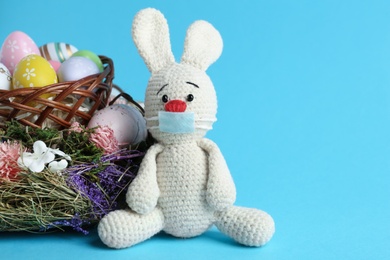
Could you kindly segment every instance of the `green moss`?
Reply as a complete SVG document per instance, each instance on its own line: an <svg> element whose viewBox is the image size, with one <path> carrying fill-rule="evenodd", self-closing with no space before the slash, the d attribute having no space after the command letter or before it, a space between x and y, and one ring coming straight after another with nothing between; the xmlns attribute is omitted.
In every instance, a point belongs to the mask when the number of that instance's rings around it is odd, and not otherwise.
<svg viewBox="0 0 390 260"><path fill-rule="evenodd" d="M104 151L89 140L89 138L94 129L84 129L84 131L80 133L74 131L64 130L59 130L48 128L42 129L25 126L15 121L6 122L6 130L2 131L1 136L2 138L7 139L18 140L26 147L32 147L34 142L40 140L48 144L53 148L57 148L69 155L72 159L72 163L83 162L98 162L103 154Z"/></svg>

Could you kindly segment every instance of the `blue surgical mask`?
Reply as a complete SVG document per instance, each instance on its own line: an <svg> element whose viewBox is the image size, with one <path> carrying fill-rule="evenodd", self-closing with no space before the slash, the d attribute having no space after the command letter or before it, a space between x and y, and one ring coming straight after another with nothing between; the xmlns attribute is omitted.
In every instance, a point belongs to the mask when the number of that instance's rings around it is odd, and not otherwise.
<svg viewBox="0 0 390 260"><path fill-rule="evenodd" d="M193 133L195 130L195 122L194 113L192 112L171 112L159 111L158 117L159 123L159 128L161 132L174 133Z"/></svg>
<svg viewBox="0 0 390 260"><path fill-rule="evenodd" d="M210 130L212 123L216 121L216 118L204 119L200 119L196 120L194 112L174 112L158 111L158 117L147 118L148 121L158 121L160 125L150 127L151 129L158 128L162 132L178 134L185 133L191 133L195 132L195 129L201 129Z"/></svg>

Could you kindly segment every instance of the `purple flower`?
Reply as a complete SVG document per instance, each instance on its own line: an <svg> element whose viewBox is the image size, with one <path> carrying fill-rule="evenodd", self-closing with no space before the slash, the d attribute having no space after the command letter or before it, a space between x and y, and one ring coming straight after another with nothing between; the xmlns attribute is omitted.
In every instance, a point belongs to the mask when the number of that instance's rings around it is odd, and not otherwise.
<svg viewBox="0 0 390 260"><path fill-rule="evenodd" d="M68 227L72 227L73 229L74 230L82 233L86 235L89 233L89 232L81 227L85 224L90 224L90 223L81 219L77 213L72 219L66 220L68 219L60 220L56 221L45 227L46 228L40 231L45 231L51 228L53 228L59 226Z"/></svg>
<svg viewBox="0 0 390 260"><path fill-rule="evenodd" d="M81 231L81 225L85 222L86 224L91 221L95 221L100 219L109 212L118 208L118 199L123 193L131 182L135 177L139 166L132 161L144 155L142 152L123 149L111 154L106 155L102 157L100 163L87 163L71 166L67 168L64 174L67 178L67 182L68 186L79 192L90 200L92 205L92 211L88 220L77 220L80 218L75 218L71 221L69 220L65 220L55 223L61 223L67 226L71 226L75 229ZM104 165L104 169L95 174L90 174L101 166Z"/></svg>

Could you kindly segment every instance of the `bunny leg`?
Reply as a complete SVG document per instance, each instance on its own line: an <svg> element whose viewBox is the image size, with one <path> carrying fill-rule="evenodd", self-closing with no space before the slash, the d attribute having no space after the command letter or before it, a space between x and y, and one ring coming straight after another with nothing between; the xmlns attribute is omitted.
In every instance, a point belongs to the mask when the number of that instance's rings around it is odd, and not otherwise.
<svg viewBox="0 0 390 260"><path fill-rule="evenodd" d="M274 234L275 228L274 222L271 216L265 212L257 209L232 206L224 210L216 213L216 222L215 224L220 231L237 241L237 242L247 246L262 246L268 242Z"/></svg>
<svg viewBox="0 0 390 260"><path fill-rule="evenodd" d="M103 243L110 247L119 249L129 247L145 240L151 237L163 229L164 221L164 217L160 209L155 208L152 212L144 215L141 215L130 210L120 210L112 211L101 220L98 226L98 234Z"/></svg>

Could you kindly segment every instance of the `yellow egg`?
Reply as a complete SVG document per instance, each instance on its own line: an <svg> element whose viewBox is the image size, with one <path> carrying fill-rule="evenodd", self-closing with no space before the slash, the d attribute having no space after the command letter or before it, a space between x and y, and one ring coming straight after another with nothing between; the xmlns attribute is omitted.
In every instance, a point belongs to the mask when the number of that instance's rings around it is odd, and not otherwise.
<svg viewBox="0 0 390 260"><path fill-rule="evenodd" d="M38 87L42 87L53 84L58 82L57 76L55 71L48 61L42 57L36 54L32 54L23 58L16 66L13 74L13 78L12 82L13 86L13 89L23 88Z"/></svg>

